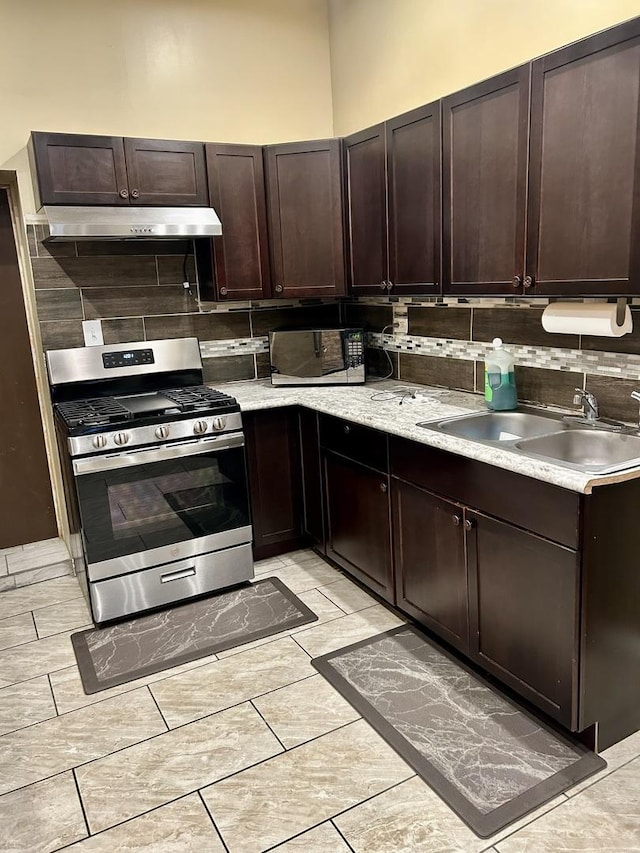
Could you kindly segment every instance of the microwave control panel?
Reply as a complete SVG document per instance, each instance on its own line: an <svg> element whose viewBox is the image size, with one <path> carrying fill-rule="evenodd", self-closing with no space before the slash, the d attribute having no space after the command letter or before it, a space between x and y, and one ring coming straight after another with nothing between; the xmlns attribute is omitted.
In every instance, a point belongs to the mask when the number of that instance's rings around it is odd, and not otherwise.
<svg viewBox="0 0 640 853"><path fill-rule="evenodd" d="M345 360L345 365L347 369L358 368L364 364L364 343L362 330L347 330L344 334Z"/></svg>

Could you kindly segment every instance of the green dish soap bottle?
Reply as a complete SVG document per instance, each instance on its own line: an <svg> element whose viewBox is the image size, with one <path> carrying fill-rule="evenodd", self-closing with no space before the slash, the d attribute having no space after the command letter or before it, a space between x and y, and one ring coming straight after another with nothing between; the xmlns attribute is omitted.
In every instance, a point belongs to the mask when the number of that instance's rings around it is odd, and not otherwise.
<svg viewBox="0 0 640 853"><path fill-rule="evenodd" d="M504 349L502 339L496 337L492 342L494 350L485 356L485 400L489 409L495 411L508 411L517 409L517 394L514 371L514 360L510 353Z"/></svg>

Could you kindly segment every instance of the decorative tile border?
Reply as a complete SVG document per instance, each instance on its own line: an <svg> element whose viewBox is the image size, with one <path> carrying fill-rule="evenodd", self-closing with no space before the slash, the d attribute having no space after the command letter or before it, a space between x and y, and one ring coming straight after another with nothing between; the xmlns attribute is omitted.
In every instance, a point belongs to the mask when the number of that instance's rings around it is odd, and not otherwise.
<svg viewBox="0 0 640 853"><path fill-rule="evenodd" d="M258 354L268 352L268 339L265 335L253 338L224 339L213 341L200 341L200 350L202 358L213 358L233 356Z"/></svg>
<svg viewBox="0 0 640 853"><path fill-rule="evenodd" d="M640 356L636 355L572 349L538 347L525 345L509 344L508 349L512 354L516 363L523 366L563 371L569 371L601 375L640 381ZM479 342L411 336L400 334L391 335L376 333L368 333L366 337L367 345L380 349L447 358L483 361L492 344Z"/></svg>
<svg viewBox="0 0 640 853"><path fill-rule="evenodd" d="M257 300L253 300L226 302L213 302L204 300L199 302L200 309L202 313L227 313L232 311L253 309L254 310L297 307L310 307L335 303L338 301L338 298L312 298L284 299L280 298Z"/></svg>
<svg viewBox="0 0 640 853"><path fill-rule="evenodd" d="M349 296L340 298L345 302L378 305L419 305L428 307L451 306L482 308L509 307L518 308L539 308L558 301L565 302L569 301L583 303L598 303L611 301L608 297L533 297L511 296L462 296L458 297L426 296ZM636 297L626 297L631 305L640 307L640 296Z"/></svg>

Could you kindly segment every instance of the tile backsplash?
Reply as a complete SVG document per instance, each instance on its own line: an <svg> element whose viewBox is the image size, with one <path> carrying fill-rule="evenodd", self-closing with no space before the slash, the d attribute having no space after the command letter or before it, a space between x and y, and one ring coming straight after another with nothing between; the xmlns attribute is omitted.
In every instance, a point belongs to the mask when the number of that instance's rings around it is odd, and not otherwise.
<svg viewBox="0 0 640 853"><path fill-rule="evenodd" d="M483 390L483 359L493 337L501 336L516 360L516 378L520 400L571 407L575 387L586 388L597 395L604 415L636 423L639 409L628 394L640 386L640 307L631 307L636 329L621 338L548 334L541 326L541 315L547 299L398 297L251 301L222 303L201 302L192 242L178 241L45 243L46 225L31 225L27 227L43 349L83 346L82 319L101 319L105 344L186 336L199 337L206 381L211 383L265 377L269 375L267 332L276 327L349 325L363 326L367 333L367 363L371 375L389 374L389 355L395 377L408 383L440 385L482 394ZM184 289L185 272L191 288Z"/></svg>
<svg viewBox="0 0 640 853"><path fill-rule="evenodd" d="M199 339L203 360L205 381L212 383L268 376L268 329L309 324L336 325L340 322L340 307L337 300L273 300L227 303L201 303L192 243L188 241L147 241L134 243L109 241L46 243L46 226L29 224L27 228L43 350L83 346L82 320L100 319L105 344L193 336ZM183 287L184 274L191 285L188 290Z"/></svg>
<svg viewBox="0 0 640 853"><path fill-rule="evenodd" d="M603 415L635 423L638 419L638 404L629 397L632 390L640 389L640 308L632 307L635 331L620 338L549 334L541 326L541 316L547 299L527 300L485 298L451 299L394 297L351 300L342 307L348 323L364 326L375 372L382 375L390 371L388 363L381 355L382 348L393 355L394 377L409 383L432 384L480 393L484 390L484 357L494 337L501 337L515 359L518 393L520 401L571 407L575 388L584 388L596 394ZM391 326L383 335L382 328Z"/></svg>

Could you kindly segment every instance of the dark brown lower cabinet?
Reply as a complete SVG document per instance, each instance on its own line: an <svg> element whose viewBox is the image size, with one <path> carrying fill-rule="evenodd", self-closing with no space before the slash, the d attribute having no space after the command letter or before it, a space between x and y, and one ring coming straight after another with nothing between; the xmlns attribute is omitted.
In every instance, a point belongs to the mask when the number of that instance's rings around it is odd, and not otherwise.
<svg viewBox="0 0 640 853"><path fill-rule="evenodd" d="M324 514L323 507L321 464L319 440L319 426L317 413L307 409L300 409L299 414L300 442L302 473L303 507L303 528L304 532L318 549L324 552L325 548Z"/></svg>
<svg viewBox="0 0 640 853"><path fill-rule="evenodd" d="M640 500L640 479L600 486L585 496L537 480L338 418L306 410L279 409L245 414L256 558L263 558L294 549L311 540L345 571L469 658L474 664L553 719L601 750L640 730L640 682L633 674L640 670L639 572L640 530L634 519Z"/></svg>
<svg viewBox="0 0 640 853"><path fill-rule="evenodd" d="M264 559L298 548L303 543L302 528L301 473L299 443L298 416L296 409L283 408L244 413L243 418L245 435L254 542L253 547L255 560Z"/></svg>
<svg viewBox="0 0 640 853"><path fill-rule="evenodd" d="M579 580L578 552L548 541L526 531L475 512L465 510L465 519L469 569L470 635L470 653L478 664L569 728L575 729L577 721L577 688Z"/></svg>
<svg viewBox="0 0 640 853"><path fill-rule="evenodd" d="M437 497L429 492L410 484L393 479L392 491L396 602L399 608L461 651L467 653L469 646L468 636L467 575L462 508L452 502Z"/></svg>
<svg viewBox="0 0 640 853"><path fill-rule="evenodd" d="M387 601L394 604L394 593L392 573L389 488L388 475L354 461L325 451L324 468L327 514L327 529L326 552L331 559Z"/></svg>
<svg viewBox="0 0 640 853"><path fill-rule="evenodd" d="M580 605L580 575L579 506L576 495L541 482L425 446L395 438L390 441L394 530L395 580L398 607L560 723L574 730L578 728L578 676Z"/></svg>

